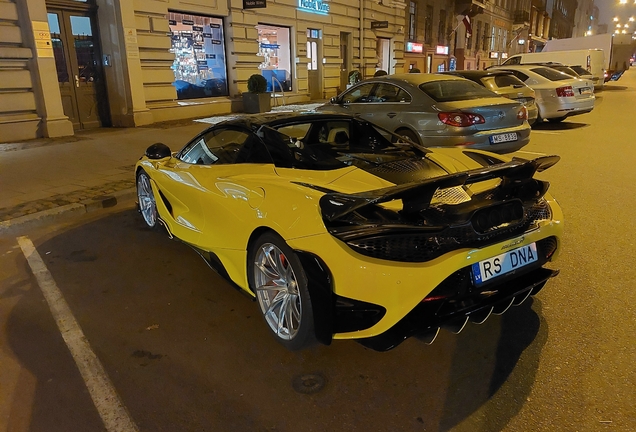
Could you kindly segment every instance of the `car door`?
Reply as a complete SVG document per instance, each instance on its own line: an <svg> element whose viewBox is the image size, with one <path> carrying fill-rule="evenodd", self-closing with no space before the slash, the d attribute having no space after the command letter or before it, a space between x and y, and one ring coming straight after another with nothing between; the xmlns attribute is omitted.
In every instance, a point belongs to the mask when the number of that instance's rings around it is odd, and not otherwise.
<svg viewBox="0 0 636 432"><path fill-rule="evenodd" d="M326 111L344 113L354 115L365 115L369 109L368 103L371 102L371 95L376 83L370 82L372 83L362 83L353 87L341 95L335 102L321 108Z"/></svg>
<svg viewBox="0 0 636 432"><path fill-rule="evenodd" d="M381 82L377 84L372 93L369 101L367 112L361 115L362 118L390 130L394 131L406 123L407 114L412 110L411 107L412 97L406 90L392 83Z"/></svg>
<svg viewBox="0 0 636 432"><path fill-rule="evenodd" d="M211 251L215 247L232 247L233 242L229 236L234 235L236 240L239 236L234 227L241 226L240 220L245 214L244 210L252 204L257 203L264 192L258 187L250 188L241 183L242 177L249 174L258 175L259 171L273 172L273 168L266 150L252 132L235 127L219 127L205 132L194 139L176 155L175 164L168 164L161 169L162 174L170 179L163 191L171 205L173 217L178 225L179 233L175 233L180 239Z"/></svg>

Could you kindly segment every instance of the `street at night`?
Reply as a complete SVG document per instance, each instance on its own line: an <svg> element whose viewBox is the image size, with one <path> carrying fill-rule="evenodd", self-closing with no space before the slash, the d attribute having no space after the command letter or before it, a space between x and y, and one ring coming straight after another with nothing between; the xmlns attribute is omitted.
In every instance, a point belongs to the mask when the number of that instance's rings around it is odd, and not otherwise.
<svg viewBox="0 0 636 432"><path fill-rule="evenodd" d="M565 230L560 258L548 267L562 270L536 297L480 325L470 323L457 335L443 329L433 345L412 337L390 352L376 352L348 339L298 352L288 351L269 334L256 304L217 274L187 245L146 228L132 201L62 222L54 221L15 235L4 234L0 241L0 429L11 431L104 431L104 425L17 240L25 235L34 245L120 399L130 420L142 431L295 431L358 430L381 431L636 431L636 345L632 330L636 317L636 271L632 258L636 241L636 202L633 197L633 166L636 159L631 127L636 114L636 71L629 70L620 81L608 83L597 95L594 111L555 124L547 123L533 127L530 143L515 155L526 159L550 153L562 156L557 166L539 174L564 210Z"/></svg>

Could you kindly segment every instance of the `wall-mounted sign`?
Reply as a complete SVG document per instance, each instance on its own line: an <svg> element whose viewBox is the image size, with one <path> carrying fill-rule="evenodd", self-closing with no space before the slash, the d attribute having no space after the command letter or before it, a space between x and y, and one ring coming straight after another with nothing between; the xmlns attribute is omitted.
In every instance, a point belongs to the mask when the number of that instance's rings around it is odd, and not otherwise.
<svg viewBox="0 0 636 432"><path fill-rule="evenodd" d="M372 21L371 24L371 29L377 29L384 28L388 28L389 24L388 21Z"/></svg>
<svg viewBox="0 0 636 432"><path fill-rule="evenodd" d="M494 59L500 58L499 57L499 53L494 51L490 51L492 52L489 52L489 58Z"/></svg>
<svg viewBox="0 0 636 432"><path fill-rule="evenodd" d="M423 52L423 44L419 43L409 42L407 42L406 47L406 52L421 53Z"/></svg>
<svg viewBox="0 0 636 432"><path fill-rule="evenodd" d="M260 47L262 48L269 49L279 49L280 47L280 45L278 44L264 43L260 43Z"/></svg>
<svg viewBox="0 0 636 432"><path fill-rule="evenodd" d="M193 20L189 20L183 19L182 22L183 25L193 25L194 23L194 21Z"/></svg>
<svg viewBox="0 0 636 432"><path fill-rule="evenodd" d="M448 55L449 51L449 47L447 46L438 46L440 45L436 46L436 54L447 55Z"/></svg>
<svg viewBox="0 0 636 432"><path fill-rule="evenodd" d="M320 0L299 0L298 9L305 12L316 13L325 15L329 13L329 4L324 3Z"/></svg>
<svg viewBox="0 0 636 432"><path fill-rule="evenodd" d="M501 53L501 58L503 59L507 59L508 57L508 53Z"/></svg>
<svg viewBox="0 0 636 432"><path fill-rule="evenodd" d="M243 9L266 8L266 0L243 0Z"/></svg>

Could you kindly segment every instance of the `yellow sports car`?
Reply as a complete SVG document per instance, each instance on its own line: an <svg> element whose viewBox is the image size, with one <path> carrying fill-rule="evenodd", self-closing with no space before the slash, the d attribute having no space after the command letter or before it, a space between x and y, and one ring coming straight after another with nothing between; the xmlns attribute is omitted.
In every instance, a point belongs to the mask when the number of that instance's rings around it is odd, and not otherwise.
<svg viewBox="0 0 636 432"><path fill-rule="evenodd" d="M501 313L539 291L558 271L543 267L558 256L563 225L561 209L548 192L549 183L534 178L535 172L551 167L560 157L550 155L532 160L514 159L484 151L446 148L427 149L357 117L339 114L283 114L245 116L209 127L175 154L162 143L151 145L135 167L139 209L148 227L164 226L170 235L192 246L213 268L256 299L263 317L275 338L290 349L301 349L317 341L329 345L333 339L354 339L376 350L389 350L413 334L431 343L441 327L459 332L469 320L480 324L492 313Z"/></svg>

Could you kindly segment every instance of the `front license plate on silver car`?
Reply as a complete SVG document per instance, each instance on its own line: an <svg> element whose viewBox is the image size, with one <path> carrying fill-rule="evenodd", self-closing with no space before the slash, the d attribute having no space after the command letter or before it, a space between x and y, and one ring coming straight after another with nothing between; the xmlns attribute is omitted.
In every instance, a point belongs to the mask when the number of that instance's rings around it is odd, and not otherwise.
<svg viewBox="0 0 636 432"><path fill-rule="evenodd" d="M513 141L515 141L519 138L516 132L512 132L514 133L508 133L493 135L490 138L490 140L491 144L495 144Z"/></svg>
<svg viewBox="0 0 636 432"><path fill-rule="evenodd" d="M473 276L475 284L479 285L495 277L500 276L537 261L538 257L537 253L536 242L507 252L502 254L479 262L472 265Z"/></svg>

